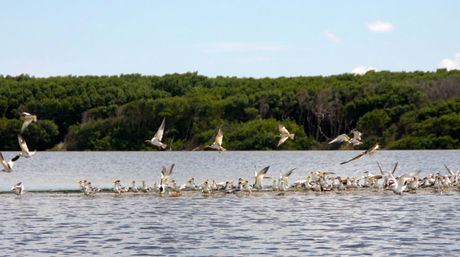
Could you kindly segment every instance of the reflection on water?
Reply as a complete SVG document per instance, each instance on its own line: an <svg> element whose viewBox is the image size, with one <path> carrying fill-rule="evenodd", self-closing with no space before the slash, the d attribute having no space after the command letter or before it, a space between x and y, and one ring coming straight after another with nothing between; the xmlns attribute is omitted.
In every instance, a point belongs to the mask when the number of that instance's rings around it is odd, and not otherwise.
<svg viewBox="0 0 460 257"><path fill-rule="evenodd" d="M459 191L439 194L431 193L397 195L390 193L322 193L287 194L283 197L271 194L216 197L197 196L172 198L146 194L119 197L112 194L101 194L91 198L76 194L27 193L20 197L10 194L2 194L0 251L2 255L39 256L99 256L128 255L139 256L172 255L195 256L275 255L296 256L327 255L413 255L460 256L460 225ZM398 174L411 170L422 169L422 176L442 169L444 163L455 169L460 168L460 151L381 151L371 158L364 158L346 165L338 165L339 161L347 160L359 151L337 152L228 152L220 154L213 152L185 153L175 152L49 153L38 153L33 160L20 160L15 167L18 172L1 175L0 186L3 191L19 181L23 181L27 189L78 188L77 180L88 179L98 186L110 186L110 182L117 178L123 181L138 180L158 181L161 165L177 164L172 177L181 183L192 175L199 181L206 177L222 180L245 177L251 180L255 169L271 164L271 176L297 166L292 180L304 177L306 172L314 170L333 171L341 175L360 175L365 168L378 173L375 161L379 161L389 169L393 162L399 161ZM3 153L9 157L15 153Z"/></svg>

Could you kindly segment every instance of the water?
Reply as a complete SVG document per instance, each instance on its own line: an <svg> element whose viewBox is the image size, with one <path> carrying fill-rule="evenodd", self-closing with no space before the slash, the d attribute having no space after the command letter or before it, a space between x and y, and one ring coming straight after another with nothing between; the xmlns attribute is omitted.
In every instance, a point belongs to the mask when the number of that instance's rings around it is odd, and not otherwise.
<svg viewBox="0 0 460 257"><path fill-rule="evenodd" d="M392 193L303 193L278 196L271 194L256 195L198 196L172 198L146 194L118 197L106 192L90 198L77 194L53 193L27 193L20 197L10 194L0 194L1 208L0 252L4 255L37 256L111 256L115 255L150 256L160 255L203 256L279 255L286 256L349 255L413 255L460 256L460 224L460 192L455 191L446 193L429 193L396 195ZM110 187L112 179L120 179L125 186L131 180L158 181L161 165L176 164L172 177L180 184L193 175L198 182L205 178L223 180L244 177L252 181L253 172L271 164L268 174L275 177L291 168L297 168L291 180L303 178L309 170L332 171L341 175L360 176L365 169L378 174L376 161L380 161L386 170L395 162L400 162L396 174L421 169L421 176L438 171L445 174L444 163L456 171L460 166L460 151L379 151L372 157L366 157L344 165L337 164L355 156L360 151L322 151L274 152L225 152L221 154L214 152L39 152L33 160L19 159L15 165L16 173L0 174L0 190L5 191L20 180L25 184L26 190L78 189L77 180L84 179L92 181L94 185ZM4 152L5 158L10 159L15 153Z"/></svg>

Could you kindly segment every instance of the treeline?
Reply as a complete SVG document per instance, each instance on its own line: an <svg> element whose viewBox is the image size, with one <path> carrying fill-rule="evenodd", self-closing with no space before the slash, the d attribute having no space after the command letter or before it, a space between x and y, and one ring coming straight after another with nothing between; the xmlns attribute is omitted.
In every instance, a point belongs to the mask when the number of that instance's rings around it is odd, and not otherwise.
<svg viewBox="0 0 460 257"><path fill-rule="evenodd" d="M0 76L0 150L18 150L17 135L22 123L19 114L24 111L37 115L38 121L27 128L24 136L31 150L61 149L66 150L152 150L152 146L143 142L153 137L164 116L167 120L164 141L174 150L190 150L211 143L218 127L222 125L224 132L224 147L230 150L260 150L277 149L277 125L281 122L296 136L295 140L289 140L279 149L333 149L340 146L328 145L327 141L354 128L363 132L363 150L377 141L386 149L460 149L460 71L439 70L435 72L369 72L361 76L345 74L331 76L263 78L259 79L228 77L210 78L193 73L158 76L144 76L137 74L114 76L75 76L36 78L27 75L13 76Z"/></svg>

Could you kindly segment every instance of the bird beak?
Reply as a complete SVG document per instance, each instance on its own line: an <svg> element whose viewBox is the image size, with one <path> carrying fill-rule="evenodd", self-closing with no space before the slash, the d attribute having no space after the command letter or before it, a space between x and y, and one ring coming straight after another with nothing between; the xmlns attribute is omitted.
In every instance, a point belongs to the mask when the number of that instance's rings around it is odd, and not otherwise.
<svg viewBox="0 0 460 257"><path fill-rule="evenodd" d="M204 148L209 148L209 145L205 145Z"/></svg>
<svg viewBox="0 0 460 257"><path fill-rule="evenodd" d="M149 139L145 139L147 140L145 140L143 141L147 143L151 141Z"/></svg>

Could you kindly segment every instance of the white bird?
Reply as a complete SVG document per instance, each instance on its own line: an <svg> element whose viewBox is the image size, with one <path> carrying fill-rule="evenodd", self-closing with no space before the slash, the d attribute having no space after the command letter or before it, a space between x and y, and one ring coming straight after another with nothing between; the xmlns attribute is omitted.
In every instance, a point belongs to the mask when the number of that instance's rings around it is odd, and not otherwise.
<svg viewBox="0 0 460 257"><path fill-rule="evenodd" d="M22 183L23 182L20 182L18 183L11 188L12 191L15 191L15 194L18 195L22 195L24 192L24 187Z"/></svg>
<svg viewBox="0 0 460 257"><path fill-rule="evenodd" d="M167 168L164 166L162 166L161 175L161 179L159 187L160 193L164 193L166 190L168 186L167 185L168 178L172 173L173 167L174 169L175 164L172 164L169 169L165 169Z"/></svg>
<svg viewBox="0 0 460 257"><path fill-rule="evenodd" d="M205 148L210 148L215 149L219 151L219 154L222 151L226 151L226 149L222 147L223 136L223 132L221 127L220 127L214 141L211 145L206 145Z"/></svg>
<svg viewBox="0 0 460 257"><path fill-rule="evenodd" d="M382 168L380 163L378 161L377 163L383 179L383 187L387 187L389 185L391 177L391 175L394 175L394 173L398 165L398 162L396 162L393 166L392 170L385 172Z"/></svg>
<svg viewBox="0 0 460 257"><path fill-rule="evenodd" d="M280 174L279 185L279 189L283 191L285 191L287 190L289 186L288 181L289 176L292 174L295 169L295 168L292 169L283 174Z"/></svg>
<svg viewBox="0 0 460 257"><path fill-rule="evenodd" d="M258 172L256 170L255 175L255 183L253 187L257 189L261 189L263 188L263 184L262 183L264 175L265 175L270 167L269 165Z"/></svg>
<svg viewBox="0 0 460 257"><path fill-rule="evenodd" d="M3 156L1 152L0 153L0 161L2 164L4 168L0 171L9 173L14 171L13 166L14 166L14 162L20 158L21 154L19 154L17 155L7 162L5 161Z"/></svg>
<svg viewBox="0 0 460 257"><path fill-rule="evenodd" d="M280 124L279 123L278 128L281 134L274 136L280 138L278 143L277 146L278 147L282 144L289 138L291 138L293 140L295 135L290 133L289 132L285 127L284 125Z"/></svg>
<svg viewBox="0 0 460 257"><path fill-rule="evenodd" d="M354 129L350 131L353 135L353 137L351 138L347 135L346 134L342 134L336 137L336 138L329 142L329 144L346 142L351 144L354 146L362 144L361 139L361 137L362 133L355 129Z"/></svg>
<svg viewBox="0 0 460 257"><path fill-rule="evenodd" d="M164 133L165 123L165 118L163 118L163 120L159 128L153 138L149 140L150 139L148 139L143 142L147 142L159 147L160 148L165 149L167 146L168 145L161 142Z"/></svg>
<svg viewBox="0 0 460 257"><path fill-rule="evenodd" d="M24 117L24 121L22 126L21 129L21 135L25 130L28 126L29 126L31 122L37 122L37 116L35 115L31 115L31 114L26 112L22 112L21 115L22 116Z"/></svg>
<svg viewBox="0 0 460 257"><path fill-rule="evenodd" d="M401 176L396 179L391 172L390 175L394 182L389 186L392 191L396 194L402 194L403 191L407 188L408 182L409 182L417 175L422 171L417 171L415 172L410 172L405 174Z"/></svg>
<svg viewBox="0 0 460 257"><path fill-rule="evenodd" d="M32 158L32 157L36 152L37 151L30 152L26 143L26 142L23 137L19 134L17 135L18 139L19 145L22 151L21 156L21 157L28 158Z"/></svg>

